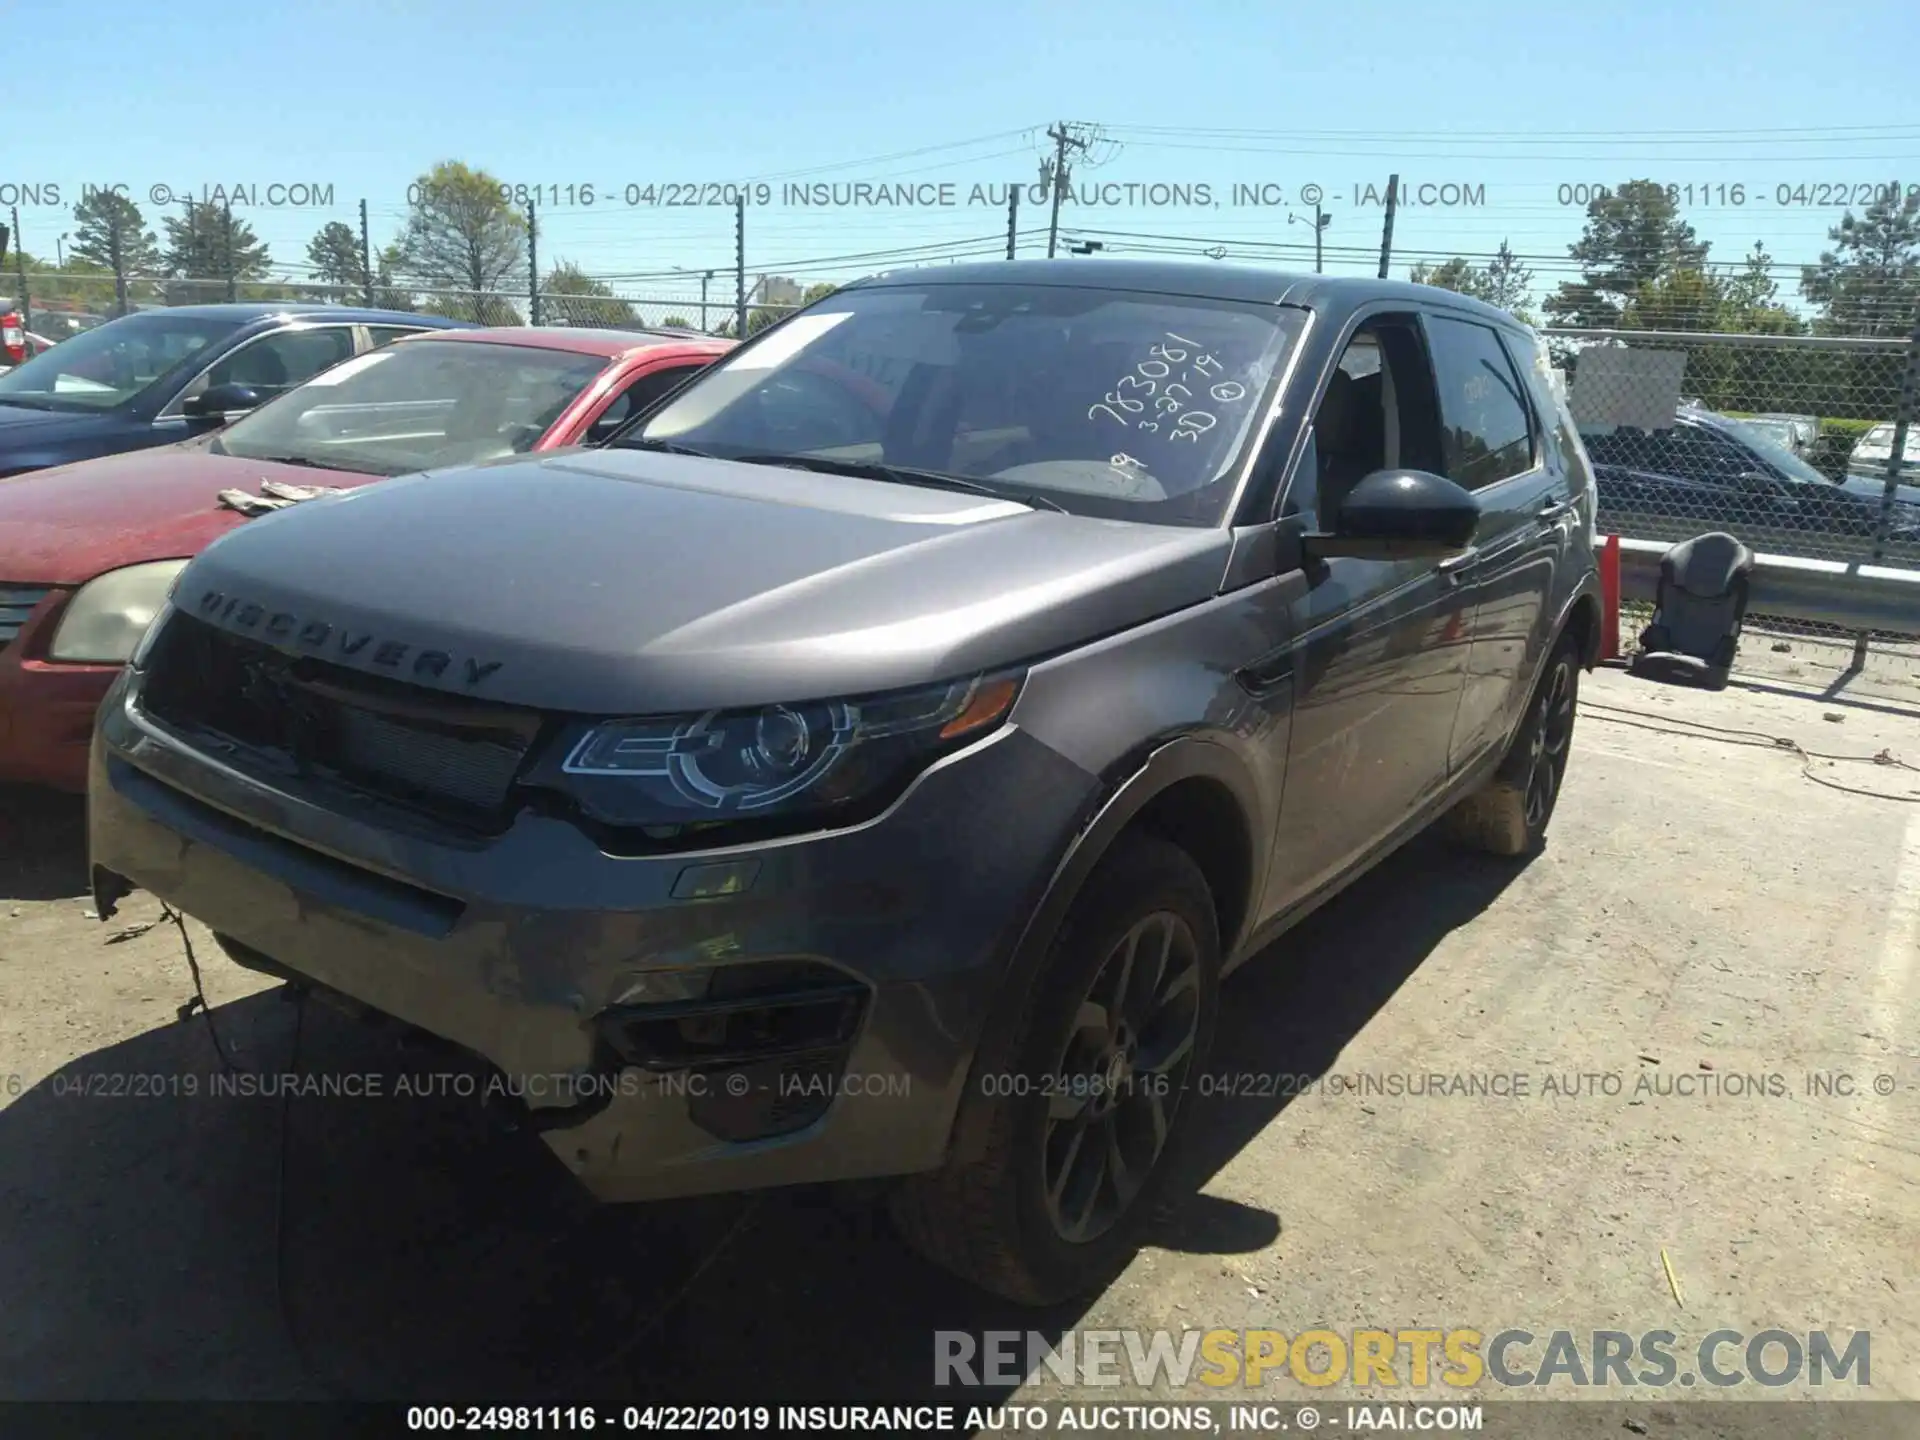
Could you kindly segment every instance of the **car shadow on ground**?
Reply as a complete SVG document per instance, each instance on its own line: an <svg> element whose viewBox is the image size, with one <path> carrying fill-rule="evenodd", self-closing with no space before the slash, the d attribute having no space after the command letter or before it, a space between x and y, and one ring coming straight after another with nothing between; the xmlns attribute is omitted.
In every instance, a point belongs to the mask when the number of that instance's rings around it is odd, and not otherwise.
<svg viewBox="0 0 1920 1440"><path fill-rule="evenodd" d="M0 783L0 903L64 899L84 894L88 887L85 851L85 803L82 797L36 788Z"/></svg>
<svg viewBox="0 0 1920 1440"><path fill-rule="evenodd" d="M504 1111L463 1095L443 1053L408 1050L386 1033L275 989L95 1052L68 1065L0 1110L0 1291L10 1298L0 1329L0 1394L20 1398L480 1398L496 1402L676 1399L775 1404L816 1399L995 1405L1010 1387L957 1391L934 1386L934 1331L1038 1330L1055 1339L1084 1314L1084 1304L1033 1312L987 1298L920 1261L894 1237L872 1197L812 1188L635 1207L596 1207ZM1320 1074L1448 933L1481 913L1518 870L1419 839L1230 980L1212 1073ZM1157 1217L1150 1243L1168 1250L1227 1254L1261 1249L1286 1225L1290 1197L1275 1195L1271 1213L1198 1193L1289 1101L1285 1088L1198 1099L1177 1186ZM380 1093L283 1096L297 1034L302 1082ZM207 1023L238 1068L223 1073Z"/></svg>

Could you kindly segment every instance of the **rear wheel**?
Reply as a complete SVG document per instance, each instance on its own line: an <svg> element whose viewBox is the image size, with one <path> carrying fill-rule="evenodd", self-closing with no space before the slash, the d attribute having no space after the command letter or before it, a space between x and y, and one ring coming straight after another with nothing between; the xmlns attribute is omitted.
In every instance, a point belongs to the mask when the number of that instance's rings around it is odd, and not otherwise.
<svg viewBox="0 0 1920 1440"><path fill-rule="evenodd" d="M1528 711L1505 759L1489 781L1450 811L1445 821L1448 832L1463 844L1501 856L1516 857L1534 854L1544 846L1545 832L1555 810L1566 771L1577 708L1579 656L1576 640L1568 635L1557 644L1529 702Z"/></svg>
<svg viewBox="0 0 1920 1440"><path fill-rule="evenodd" d="M1201 872L1185 851L1156 837L1124 837L1081 894L1039 979L1005 1074L975 1073L964 1107L982 1107L987 1140L980 1158L907 1181L892 1197L895 1221L910 1243L937 1264L986 1289L1024 1304L1049 1304L1097 1288L1129 1259L1167 1177L1168 1159L1194 1078L1211 1042L1217 1006L1219 943L1211 895Z"/></svg>

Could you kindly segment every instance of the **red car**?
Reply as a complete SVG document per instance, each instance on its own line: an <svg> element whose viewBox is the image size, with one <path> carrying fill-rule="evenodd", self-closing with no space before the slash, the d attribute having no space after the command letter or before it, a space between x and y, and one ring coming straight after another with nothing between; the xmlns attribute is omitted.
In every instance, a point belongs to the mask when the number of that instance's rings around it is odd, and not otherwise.
<svg viewBox="0 0 1920 1440"><path fill-rule="evenodd" d="M0 479L0 779L83 791L88 741L97 706L187 559L247 517L220 500L226 490L258 495L262 481L349 488L392 476L593 442L724 353L734 342L700 336L587 329L498 328L426 332L347 360L216 432L180 443Z"/></svg>

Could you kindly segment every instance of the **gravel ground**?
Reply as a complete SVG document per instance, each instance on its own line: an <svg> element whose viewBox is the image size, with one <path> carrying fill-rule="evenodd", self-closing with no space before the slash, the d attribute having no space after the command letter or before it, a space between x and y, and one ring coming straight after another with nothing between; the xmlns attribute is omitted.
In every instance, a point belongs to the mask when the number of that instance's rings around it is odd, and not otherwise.
<svg viewBox="0 0 1920 1440"><path fill-rule="evenodd" d="M211 1014L179 1016L194 991L180 939L149 896L135 896L108 927L88 918L78 804L0 791L0 1336L0 1395L19 1398L644 1397L1022 1400L1063 1394L1049 1374L960 1395L933 1388L934 1330L1110 1328L1596 1330L1871 1331L1873 1396L1920 1399L1920 1039L1920 773L1871 756L1920 761L1920 707L1843 689L1753 645L1752 675L1717 697L1655 687L1607 670L1587 679L1569 783L1547 853L1519 869L1416 841L1230 982L1212 1089L1196 1110L1184 1182L1126 1275L1090 1303L1035 1315L982 1299L925 1267L893 1240L868 1198L817 1190L603 1211L583 1199L538 1143L458 1096L391 1097L392 1077L445 1069L315 1005L301 1010L223 958L190 922ZM248 1072L284 1072L294 1057L305 1072L389 1076L385 1101L210 1094L222 1072L213 1037ZM1394 1076L1528 1077L1526 1096L1378 1093ZM1276 1370L1269 1398L1364 1396L1346 1385L1311 1392ZM1216 1398L1161 1381L1161 1397ZM1335 1095L1326 1076L1377 1088Z"/></svg>

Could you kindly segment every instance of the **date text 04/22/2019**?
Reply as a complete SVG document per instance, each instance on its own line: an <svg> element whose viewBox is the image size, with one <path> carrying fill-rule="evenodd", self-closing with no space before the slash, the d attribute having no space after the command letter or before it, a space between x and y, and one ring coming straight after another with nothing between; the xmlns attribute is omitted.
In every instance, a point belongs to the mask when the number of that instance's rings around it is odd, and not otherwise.
<svg viewBox="0 0 1920 1440"><path fill-rule="evenodd" d="M842 1432L972 1434L987 1419L980 1406L968 1410L954 1405L696 1405L598 1406L585 1404L538 1406L515 1405L409 1406L404 1414L407 1431L426 1433L637 1433L774 1434L804 1432Z"/></svg>
<svg viewBox="0 0 1920 1440"><path fill-rule="evenodd" d="M1756 184L1701 181L1658 185L1671 203L1679 207L1752 208L1771 206L1779 208L1865 208L1878 204L1901 204L1920 196L1920 182L1788 181ZM1554 192L1557 204L1568 207L1584 207L1613 199L1619 187L1597 182L1560 183Z"/></svg>

